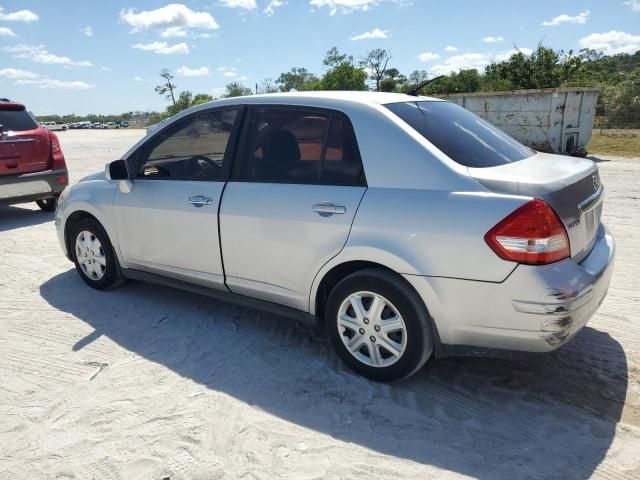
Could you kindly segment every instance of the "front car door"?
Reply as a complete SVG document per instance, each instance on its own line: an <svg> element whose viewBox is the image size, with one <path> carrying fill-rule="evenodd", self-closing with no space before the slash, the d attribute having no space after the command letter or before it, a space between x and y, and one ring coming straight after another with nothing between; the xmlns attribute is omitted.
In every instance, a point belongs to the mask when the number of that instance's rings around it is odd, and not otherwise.
<svg viewBox="0 0 640 480"><path fill-rule="evenodd" d="M114 201L114 212L119 246L127 267L192 282L219 289L225 289L218 233L218 211L220 199L228 174L236 132L242 112L239 107L203 111L181 119L156 134L129 159L130 169L134 171L133 187L128 194L117 189Z"/></svg>
<svg viewBox="0 0 640 480"><path fill-rule="evenodd" d="M323 110L280 106L254 108L239 141L243 147L234 165L234 172L224 192L220 212L221 244L228 288L233 292L263 299L307 311L310 287L316 272L342 249L347 240L356 211L367 187L358 150L350 122L344 114Z"/></svg>

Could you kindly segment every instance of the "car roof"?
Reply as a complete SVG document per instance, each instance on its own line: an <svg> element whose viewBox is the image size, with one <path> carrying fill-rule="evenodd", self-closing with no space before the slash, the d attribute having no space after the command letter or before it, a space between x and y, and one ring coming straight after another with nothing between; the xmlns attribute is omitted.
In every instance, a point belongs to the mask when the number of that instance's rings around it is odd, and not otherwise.
<svg viewBox="0 0 640 480"><path fill-rule="evenodd" d="M24 105L17 102L13 102L5 99L0 99L0 110L4 110L5 111L9 110L14 111L25 110L25 106Z"/></svg>
<svg viewBox="0 0 640 480"><path fill-rule="evenodd" d="M301 101L310 101L317 100L343 102L385 105L385 104L405 102L415 102L416 100L439 101L443 100L431 97L418 97L405 94L381 92L355 91L305 91L303 92L271 93L239 97L218 100L215 102L234 103L250 103L254 104L279 102L284 103L297 103Z"/></svg>

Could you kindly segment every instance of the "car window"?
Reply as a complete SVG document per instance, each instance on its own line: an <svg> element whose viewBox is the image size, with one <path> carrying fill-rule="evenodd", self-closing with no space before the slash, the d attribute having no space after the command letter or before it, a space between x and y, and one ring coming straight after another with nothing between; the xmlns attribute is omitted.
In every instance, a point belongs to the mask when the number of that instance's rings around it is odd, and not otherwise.
<svg viewBox="0 0 640 480"><path fill-rule="evenodd" d="M362 183L362 164L351 127L345 119L333 115L327 139L326 151L321 173L321 182L326 184L341 185L354 185Z"/></svg>
<svg viewBox="0 0 640 480"><path fill-rule="evenodd" d="M24 110L0 110L0 123L3 131L23 131L32 130L37 128L37 124L28 112Z"/></svg>
<svg viewBox="0 0 640 480"><path fill-rule="evenodd" d="M536 152L521 144L496 127L469 111L453 103L434 101L420 101L418 102L405 102L386 105L386 107L412 127L451 159L460 164L469 167L492 167L514 162L533 156Z"/></svg>
<svg viewBox="0 0 640 480"><path fill-rule="evenodd" d="M227 147L236 121L238 117L238 110L221 110L196 115L180 121L155 137L143 149L138 177L149 179L190 180L218 180L224 178Z"/></svg>
<svg viewBox="0 0 640 480"><path fill-rule="evenodd" d="M263 108L254 111L248 127L245 156L241 178L259 182L290 183L314 183L347 185L360 183L362 167L354 137L350 127L345 120L335 115L301 109Z"/></svg>

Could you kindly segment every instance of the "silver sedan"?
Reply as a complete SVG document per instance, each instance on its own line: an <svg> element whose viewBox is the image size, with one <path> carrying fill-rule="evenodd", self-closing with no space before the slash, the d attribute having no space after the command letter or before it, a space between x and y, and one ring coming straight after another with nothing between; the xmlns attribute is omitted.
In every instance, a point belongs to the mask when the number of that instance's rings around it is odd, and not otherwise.
<svg viewBox="0 0 640 480"><path fill-rule="evenodd" d="M584 326L606 295L613 267L614 241L600 221L604 193L596 165L588 160L534 152L460 106L436 99L395 94L355 92L312 92L235 98L199 105L160 123L121 158L63 192L55 217L61 247L87 285L102 290L132 278L177 287L308 321L322 327L339 356L355 371L374 380L393 381L414 374L430 358L480 348L546 352L562 346Z"/></svg>

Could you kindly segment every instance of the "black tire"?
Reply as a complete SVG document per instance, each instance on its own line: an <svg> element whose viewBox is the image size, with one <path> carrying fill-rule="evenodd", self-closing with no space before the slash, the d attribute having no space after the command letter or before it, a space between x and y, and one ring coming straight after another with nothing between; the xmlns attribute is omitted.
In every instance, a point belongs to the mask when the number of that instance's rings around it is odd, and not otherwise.
<svg viewBox="0 0 640 480"><path fill-rule="evenodd" d="M95 289L102 290L115 286L121 282L121 277L118 262L111 243L107 234L99 222L92 218L82 218L71 227L68 242L69 247L76 269L85 283ZM105 269L101 278L97 279L90 277L83 269L78 261L76 247L76 239L81 232L87 232L96 237L101 244L105 259Z"/></svg>
<svg viewBox="0 0 640 480"><path fill-rule="evenodd" d="M45 199L37 200L36 201L37 204L40 209L46 212L52 212L56 210L58 203L58 196L53 197Z"/></svg>
<svg viewBox="0 0 640 480"><path fill-rule="evenodd" d="M434 337L431 320L423 302L413 288L399 275L380 269L366 269L354 273L340 281L330 293L325 310L325 322L326 330L333 347L342 360L353 370L363 376L372 380L385 382L394 381L409 377L418 371L430 357L434 349ZM350 295L361 291L371 292L380 295L392 303L403 318L406 330L406 346L404 351L396 362L387 366L375 367L362 362L352 355L343 342L342 338L343 334L337 323L338 313L342 304Z"/></svg>

